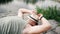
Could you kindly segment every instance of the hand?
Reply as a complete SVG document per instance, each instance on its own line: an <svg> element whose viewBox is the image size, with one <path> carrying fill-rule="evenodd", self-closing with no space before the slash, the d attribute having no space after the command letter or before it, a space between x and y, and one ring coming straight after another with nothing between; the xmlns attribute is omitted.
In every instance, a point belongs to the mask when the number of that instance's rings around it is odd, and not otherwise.
<svg viewBox="0 0 60 34"><path fill-rule="evenodd" d="M40 20L43 15L41 14L33 14L30 16L37 20Z"/></svg>

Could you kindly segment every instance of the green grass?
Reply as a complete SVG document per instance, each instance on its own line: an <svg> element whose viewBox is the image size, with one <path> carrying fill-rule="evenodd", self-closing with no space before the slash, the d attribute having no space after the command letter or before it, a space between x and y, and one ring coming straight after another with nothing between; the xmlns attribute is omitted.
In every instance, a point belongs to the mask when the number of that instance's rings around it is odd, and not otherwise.
<svg viewBox="0 0 60 34"><path fill-rule="evenodd" d="M42 8L41 8L37 6L36 9L39 15L39 13L42 13L45 18L48 19L53 19L59 22L60 22L60 9L56 9L58 8L56 6L52 7L47 7L46 9Z"/></svg>

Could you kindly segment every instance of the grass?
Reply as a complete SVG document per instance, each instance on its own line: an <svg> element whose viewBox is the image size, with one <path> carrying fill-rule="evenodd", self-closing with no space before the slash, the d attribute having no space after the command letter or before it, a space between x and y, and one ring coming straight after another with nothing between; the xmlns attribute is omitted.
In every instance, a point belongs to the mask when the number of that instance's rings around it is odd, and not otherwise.
<svg viewBox="0 0 60 34"><path fill-rule="evenodd" d="M36 9L39 15L39 13L42 13L45 18L48 19L53 19L59 22L60 22L60 9L56 9L58 8L56 6L52 7L54 6L50 7L45 8L47 9L41 8L37 6Z"/></svg>

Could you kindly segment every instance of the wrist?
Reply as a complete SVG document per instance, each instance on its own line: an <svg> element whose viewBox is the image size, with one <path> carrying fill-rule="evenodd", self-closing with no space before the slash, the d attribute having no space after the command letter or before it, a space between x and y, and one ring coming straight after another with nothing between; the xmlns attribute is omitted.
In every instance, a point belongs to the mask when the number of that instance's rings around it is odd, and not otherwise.
<svg viewBox="0 0 60 34"><path fill-rule="evenodd" d="M43 16L38 20L42 20L44 17Z"/></svg>
<svg viewBox="0 0 60 34"><path fill-rule="evenodd" d="M28 16L28 18L35 22L39 22L37 21L39 20L32 15Z"/></svg>
<svg viewBox="0 0 60 34"><path fill-rule="evenodd" d="M42 13L39 18L40 21L43 17Z"/></svg>

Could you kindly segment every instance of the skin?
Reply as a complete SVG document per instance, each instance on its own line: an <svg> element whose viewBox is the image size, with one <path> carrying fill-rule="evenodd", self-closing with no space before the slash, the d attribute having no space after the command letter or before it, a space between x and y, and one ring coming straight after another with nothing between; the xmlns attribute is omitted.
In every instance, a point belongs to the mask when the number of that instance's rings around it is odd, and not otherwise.
<svg viewBox="0 0 60 34"><path fill-rule="evenodd" d="M24 15L25 14L37 14L37 12L33 10L30 10L22 8L18 10L18 16L22 18Z"/></svg>
<svg viewBox="0 0 60 34"><path fill-rule="evenodd" d="M28 23L23 31L23 34L40 34L44 32L49 30L50 28L51 30L51 26L47 19L45 19L44 17L40 20L42 24L43 25L34 25L36 24L35 21L34 21L30 19L27 20ZM42 14L37 15L37 13L33 11L25 9L19 9L18 13L19 11L18 16L20 17L24 16L22 15L27 13L28 14L33 14L36 19L39 20L39 16L40 18ZM33 26L32 27L32 25L33 25Z"/></svg>

